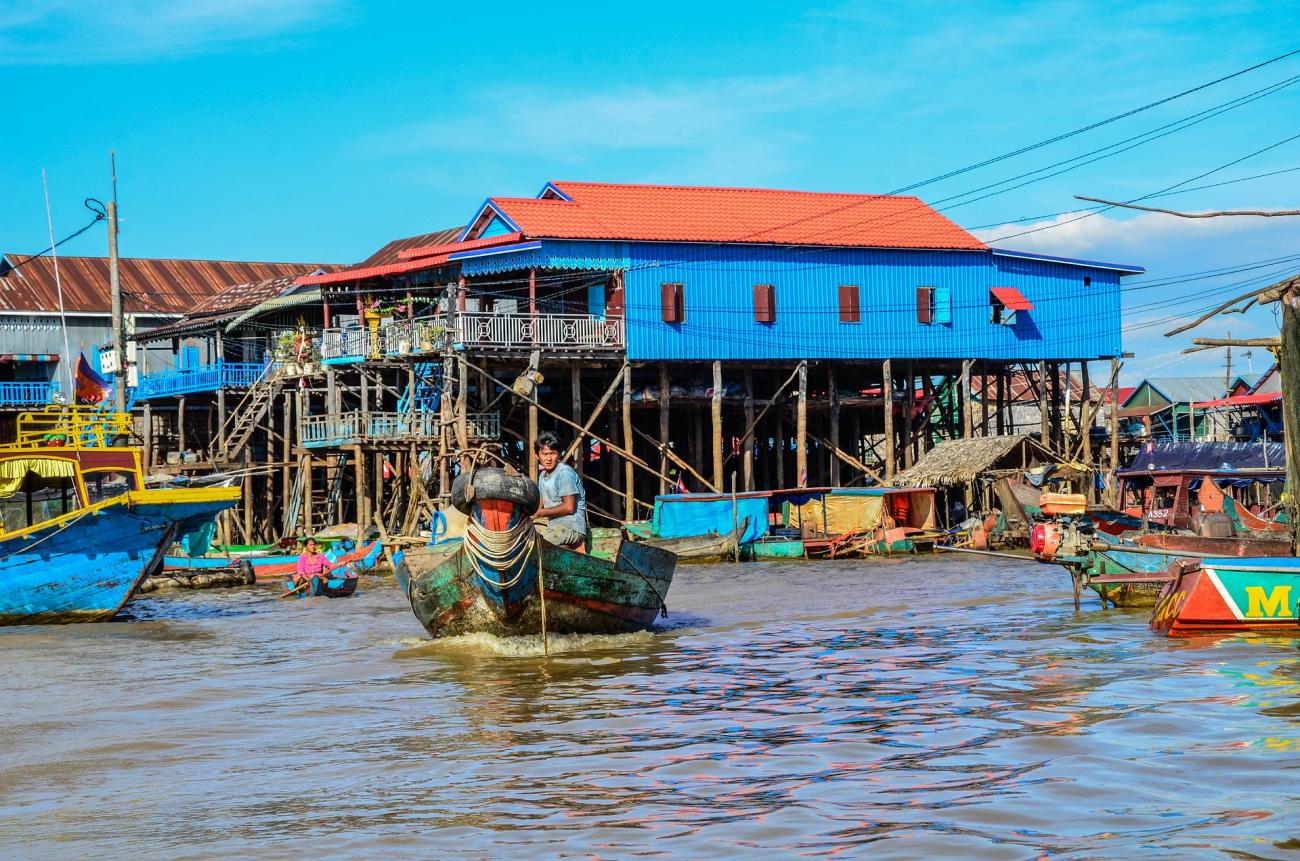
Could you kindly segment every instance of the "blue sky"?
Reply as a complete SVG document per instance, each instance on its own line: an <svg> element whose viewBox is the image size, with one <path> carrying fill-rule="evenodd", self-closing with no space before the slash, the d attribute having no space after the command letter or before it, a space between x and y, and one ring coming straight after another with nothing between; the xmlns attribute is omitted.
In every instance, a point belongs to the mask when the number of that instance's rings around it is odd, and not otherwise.
<svg viewBox="0 0 1300 861"><path fill-rule="evenodd" d="M82 197L107 197L107 152L117 150L124 255L351 262L392 238L462 223L487 194L532 194L548 179L738 185L858 192L886 192L1087 124L1300 47L1300 3L849 3L797 8L789 3L425 6L321 0L205 0L35 3L0 0L0 82L9 98L0 156L0 249L30 253L48 244L40 172L48 170L58 235L83 224ZM1299 84L1118 155L946 212L985 238L1070 220L1077 193L1127 199L1178 183L1300 133ZM1111 212L1006 240L1007 247L1144 264L1154 279L1300 254L1300 219L1193 221ZM1139 353L1128 371L1171 375L1214 371L1222 354L1178 355L1186 341L1161 338L1166 321L1249 288L1243 281L1300 271L1299 257L1246 272L1129 291L1126 348ZM1300 55L1167 105L1016 158L914 191L933 202L1126 139L1300 75ZM1300 206L1300 170L1163 198L1158 203L1189 209ZM1300 139L1193 182L1196 186L1300 167ZM1271 311L1228 317L1203 332L1255 336L1276 331ZM68 244L67 253L105 254L103 233L98 230Z"/></svg>

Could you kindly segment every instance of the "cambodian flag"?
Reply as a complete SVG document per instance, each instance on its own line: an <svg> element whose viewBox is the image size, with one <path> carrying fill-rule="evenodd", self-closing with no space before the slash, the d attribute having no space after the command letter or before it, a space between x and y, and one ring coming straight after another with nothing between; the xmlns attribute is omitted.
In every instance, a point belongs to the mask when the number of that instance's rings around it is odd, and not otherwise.
<svg viewBox="0 0 1300 861"><path fill-rule="evenodd" d="M75 394L76 402L82 404L100 404L108 397L111 391L111 383L93 368L83 353L79 357L75 374Z"/></svg>
<svg viewBox="0 0 1300 861"><path fill-rule="evenodd" d="M688 493L683 477L679 474L676 485L676 492L679 494L684 494Z"/></svg>

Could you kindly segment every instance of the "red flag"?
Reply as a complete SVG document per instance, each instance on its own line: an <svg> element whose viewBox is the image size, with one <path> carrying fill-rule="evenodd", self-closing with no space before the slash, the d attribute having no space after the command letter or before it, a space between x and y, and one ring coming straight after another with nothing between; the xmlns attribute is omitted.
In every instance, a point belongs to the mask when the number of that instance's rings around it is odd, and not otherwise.
<svg viewBox="0 0 1300 861"><path fill-rule="evenodd" d="M680 494L684 494L688 493L683 477L679 474L677 481L676 488L676 492Z"/></svg>
<svg viewBox="0 0 1300 861"><path fill-rule="evenodd" d="M111 392L111 385L109 381L94 370L82 352L77 363L75 375L75 398L77 403L94 405L101 403L106 400Z"/></svg>

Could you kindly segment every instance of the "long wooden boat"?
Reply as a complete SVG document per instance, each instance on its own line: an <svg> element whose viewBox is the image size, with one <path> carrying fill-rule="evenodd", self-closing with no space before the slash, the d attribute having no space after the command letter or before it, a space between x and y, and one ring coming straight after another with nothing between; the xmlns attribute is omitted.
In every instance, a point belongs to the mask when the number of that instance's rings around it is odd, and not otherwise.
<svg viewBox="0 0 1300 861"><path fill-rule="evenodd" d="M536 534L529 519L539 506L536 485L523 476L509 476L501 470L483 469L457 477L452 493L453 504L469 516L465 540L407 550L396 562L397 580L416 617L433 638L478 632L504 636L541 633L544 612L547 632L616 634L648 628L666 609L665 602L677 562L673 553L641 542L622 541L612 561L553 545Z"/></svg>
<svg viewBox="0 0 1300 861"><path fill-rule="evenodd" d="M248 552L244 553L218 554L196 557L181 555L168 555L163 558L164 570L187 572L196 569L227 568L245 561L251 566L258 582L267 582L280 580L295 571L299 554L278 552ZM357 545L349 540L338 542L322 551L334 564L351 564L364 571L374 567L382 551L382 544L377 539Z"/></svg>
<svg viewBox="0 0 1300 861"><path fill-rule="evenodd" d="M354 573L350 576L328 577L312 576L306 588L298 588L291 577L285 584L286 594L291 594L298 598L313 597L323 597L336 598L349 597L355 593L359 579Z"/></svg>
<svg viewBox="0 0 1300 861"><path fill-rule="evenodd" d="M140 449L110 445L130 431L130 416L64 408L18 416L18 441L0 448L0 497L27 496L28 525L0 533L0 625L102 621L113 617L160 560L165 549L179 534L199 530L238 500L240 489L219 487L143 489ZM31 516L33 494L56 491L63 513L38 520Z"/></svg>
<svg viewBox="0 0 1300 861"><path fill-rule="evenodd" d="M1300 634L1297 601L1300 597L1300 559L1289 556L1246 558L1237 557L1211 558L1180 563L1172 572L1174 576L1161 593L1150 619L1150 629L1172 637L1191 636L1199 634L1247 631L1279 632Z"/></svg>

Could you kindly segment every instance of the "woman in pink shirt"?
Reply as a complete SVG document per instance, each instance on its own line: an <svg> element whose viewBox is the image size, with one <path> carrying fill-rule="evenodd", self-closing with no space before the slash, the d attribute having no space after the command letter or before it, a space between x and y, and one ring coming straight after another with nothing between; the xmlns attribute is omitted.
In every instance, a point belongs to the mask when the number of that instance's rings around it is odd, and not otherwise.
<svg viewBox="0 0 1300 861"><path fill-rule="evenodd" d="M331 561L324 554L319 551L315 538L308 537L305 541L304 553L300 555L297 561L294 581L295 587L300 587L311 580L312 576L318 576L325 580L332 569Z"/></svg>

